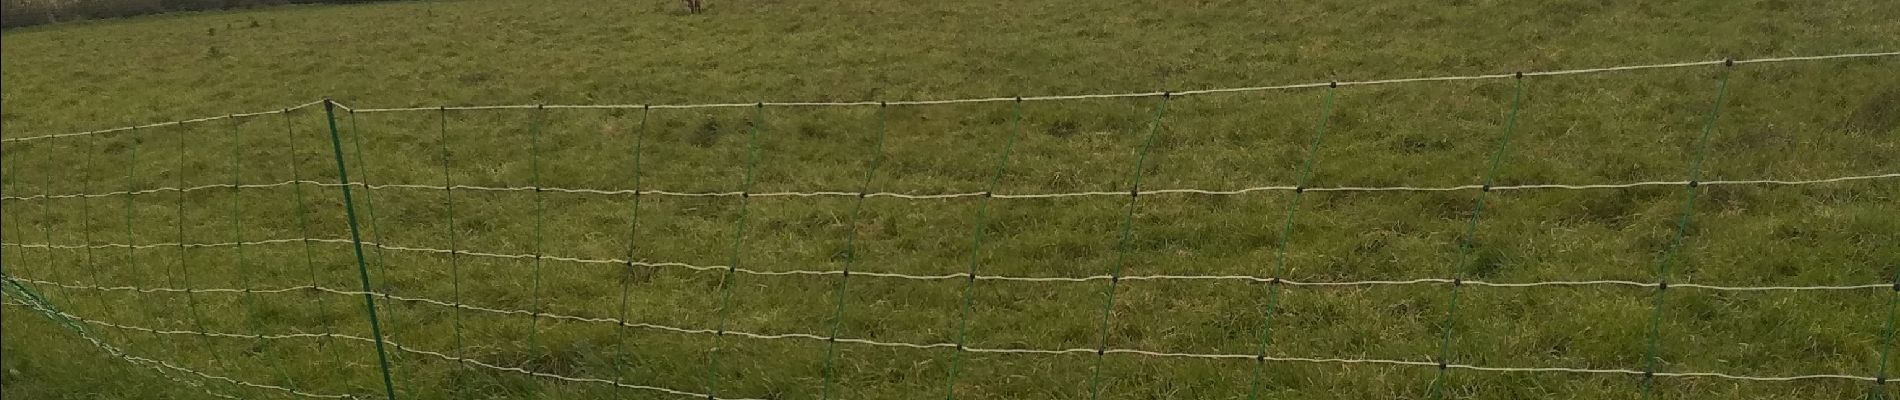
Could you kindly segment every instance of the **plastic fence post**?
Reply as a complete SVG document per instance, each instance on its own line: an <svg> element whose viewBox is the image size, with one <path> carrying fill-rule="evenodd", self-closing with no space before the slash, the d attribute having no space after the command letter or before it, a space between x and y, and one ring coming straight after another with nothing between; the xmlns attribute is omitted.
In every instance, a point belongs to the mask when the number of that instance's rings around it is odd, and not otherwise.
<svg viewBox="0 0 1900 400"><path fill-rule="evenodd" d="M371 328L381 375L387 399L396 399L395 393L381 328L376 313L375 298L371 284L358 221L351 191L351 182L349 178L334 110L335 106L332 101L325 99L324 105L339 182L351 235L351 240L358 269L358 275L365 302L367 318Z"/></svg>
<svg viewBox="0 0 1900 400"><path fill-rule="evenodd" d="M1657 270L1658 281L1647 343L1646 360L1641 386L1644 399L1654 398L1653 386L1658 361L1659 339L1670 264L1682 245L1692 219L1695 200L1697 196L1702 162L1706 153L1708 140L1712 133L1721 110L1733 65L1732 60L1725 63L1721 71L1716 96L1701 133L1691 154L1690 179L1685 189L1687 193L1672 242L1658 263Z"/></svg>
<svg viewBox="0 0 1900 400"><path fill-rule="evenodd" d="M1321 117L1296 181L1296 187L1287 207L1281 230L1275 265L1270 276L1267 301L1263 313L1259 351L1255 358L1255 364L1248 395L1249 400L1257 399L1261 389L1267 351L1270 345L1272 322L1282 287L1280 276L1284 273L1294 219L1299 209L1304 190L1310 183L1311 172L1318 159L1318 150L1327 132L1332 114L1337 85L1333 84L1328 86L1321 110Z"/></svg>
<svg viewBox="0 0 1900 400"><path fill-rule="evenodd" d="M987 227L988 210L994 195L1005 172L1015 144L1022 131L1023 101L1019 96L1013 103L1013 115L1011 132L1002 148L995 172L987 185L974 217L969 264L965 274L965 282L958 322L958 333L946 384L946 400L955 399L957 381L967 342L968 322L972 307L977 268L981 255L982 244Z"/></svg>
<svg viewBox="0 0 1900 400"><path fill-rule="evenodd" d="M1488 169L1483 179L1483 187L1476 197L1473 213L1468 220L1457 250L1456 262L1451 266L1453 279L1449 292L1448 310L1444 320L1438 358L1438 368L1431 387L1432 399L1442 399L1449 362L1449 350L1458 308L1462 276L1480 220L1485 210L1485 199L1495 181L1496 176L1511 139L1521 107L1523 87L1522 74L1516 74L1511 105L1499 143L1491 156Z"/></svg>
<svg viewBox="0 0 1900 400"><path fill-rule="evenodd" d="M632 169L633 197L629 209L627 264L625 274L631 275L634 271L634 263L637 258L638 242L638 224L640 213L641 191L643 190L642 147L647 128L650 107L642 107L639 127L635 134L632 152ZM616 387L622 385L626 360L626 342L625 335L630 306L631 276L621 276L620 306L618 311L619 325L615 328L616 356L614 366L614 383ZM616 391L616 398L624 398L623 391Z"/></svg>
<svg viewBox="0 0 1900 400"><path fill-rule="evenodd" d="M729 265L721 281L714 345L709 351L708 358L706 398L711 399L715 398L718 381L718 356L723 344L726 325L729 319L729 305L737 269L741 263L747 218L747 209L757 161L757 138L764 122L764 103L757 103L755 107L755 114L748 141L747 161L742 183L739 213L736 223L734 238Z"/></svg>
<svg viewBox="0 0 1900 400"><path fill-rule="evenodd" d="M829 399L834 382L833 371L833 363L837 338L845 311L845 291L851 268L857 262L855 240L858 235L857 227L865 199L878 168L884 162L884 152L883 148L886 130L887 105L880 104L876 113L877 120L876 125L877 135L874 150L874 155L859 186L858 195L854 202L852 211L846 222L848 228L844 251L845 259L841 274L835 288L834 300L835 308L831 316L832 322L827 336L826 351L823 364L823 381L821 389L821 399Z"/></svg>

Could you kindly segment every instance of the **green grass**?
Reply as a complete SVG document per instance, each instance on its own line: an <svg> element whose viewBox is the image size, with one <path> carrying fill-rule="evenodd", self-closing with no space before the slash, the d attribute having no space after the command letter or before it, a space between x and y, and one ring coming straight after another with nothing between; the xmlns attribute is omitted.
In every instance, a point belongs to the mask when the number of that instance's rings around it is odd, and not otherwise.
<svg viewBox="0 0 1900 400"><path fill-rule="evenodd" d="M1111 2L716 2L706 15L684 15L677 4L464 1L282 8L99 21L7 31L0 63L3 137L22 137L283 107L329 96L352 106L890 100L1170 90L1900 49L1900 5L1876 1L1813 5L1773 1L1606 5L1590 2L1347 5L1204 2L1134 5ZM442 191L394 188L355 192L367 239L402 246L559 255L697 264L730 265L739 214L747 218L738 263L761 271L842 269L847 237L856 232L854 270L929 275L968 269L980 197L940 200L866 199L853 226L854 197L641 197L635 226L630 196L454 191L454 225ZM1459 241L1480 192L1306 192L1286 242L1286 279L1316 281L1465 277L1494 282L1613 279L1654 282L1689 191L1658 186L1626 189L1491 192L1466 262L1458 263ZM754 109L653 110L642 127L640 110L548 110L535 139L529 110L374 113L341 118L351 178L376 183L443 184L445 143L454 184L621 189L727 192L742 186ZM721 290L731 290L727 329L761 333L829 333L837 276L724 274L543 260L536 297L533 260L446 255L369 249L377 290L446 302L456 296L474 306L615 318L623 286L630 289L629 321L704 329L719 325ZM1670 265L1669 280L1727 286L1890 283L1900 250L1900 184L1886 179L1804 186L1703 186L1686 236ZM1737 66L1701 167L1704 180L1821 178L1894 172L1900 153L1900 63L1884 58ZM1528 78L1518 124L1496 179L1499 185L1683 180L1716 91L1719 66ZM337 169L321 109L94 136L4 143L7 196L302 179L335 182ZM1820 373L1878 375L1890 290L1725 292L1669 289L1660 337L1660 370L1775 376ZM1512 102L1509 79L1340 88L1309 186L1447 186L1480 183ZM711 336L545 319L461 311L430 304L379 299L386 336L411 347L454 353L493 364L577 377L623 381L704 393ZM5 243L202 243L306 237L348 238L342 198L335 187L284 187L3 202ZM1461 289L1450 360L1480 366L1643 369L1654 290L1620 286ZM1226 189L1295 183L1320 117L1325 89L1181 97L1171 101L1140 179L1144 188ZM220 288L359 285L348 244L290 242L235 247L72 250L2 247L9 276L103 286ZM1125 254L1125 275L1271 275L1291 191L1229 196L1172 194L1140 197ZM1287 288L1274 305L1272 356L1433 360L1450 300L1447 285ZM1020 133L998 193L1126 191L1158 98L1024 103ZM36 286L53 304L82 317L159 329L244 333L332 332L368 336L361 298L323 293L139 293ZM873 191L936 193L985 191L1018 112L1006 103L890 107ZM980 274L1084 277L1114 270L1128 198L993 199L976 263ZM135 354L214 374L322 393L381 394L371 345L320 339L261 340L148 334L90 325L89 332ZM1258 353L1269 286L1231 281L1124 281L1116 287L1111 347L1189 353ZM40 314L6 305L0 393L9 398L203 398L203 392L111 358ZM857 191L877 150L877 108L766 108L758 134L754 191ZM1107 283L977 282L972 293L969 346L994 348L1095 348ZM839 336L908 343L956 342L964 282L851 277ZM661 398L654 393L522 376L398 352L391 356L401 398ZM1254 380L1254 362L1110 354L1100 364L1103 398L1245 398ZM719 356L719 396L798 399L820 396L825 342L725 337ZM959 398L1088 398L1094 355L969 354L954 386ZM953 352L838 344L832 398L932 398L945 395ZM1260 376L1262 398L1430 398L1435 368L1268 362ZM1447 372L1446 399L1640 398L1640 378L1618 375L1452 371ZM1875 385L1856 381L1751 382L1703 378L1658 378L1657 398L1827 399L1868 397ZM208 387L245 398L287 396L213 381Z"/></svg>

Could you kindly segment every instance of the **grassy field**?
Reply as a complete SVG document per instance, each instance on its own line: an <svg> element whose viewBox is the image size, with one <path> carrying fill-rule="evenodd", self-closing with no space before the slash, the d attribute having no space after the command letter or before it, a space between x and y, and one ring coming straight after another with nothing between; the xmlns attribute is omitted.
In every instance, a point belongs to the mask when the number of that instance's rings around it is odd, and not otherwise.
<svg viewBox="0 0 1900 400"><path fill-rule="evenodd" d="M1196 354L1260 354L1283 357L1401 360L1494 366L1644 370L1656 288L1621 285L1459 288L1453 314L1451 285L1280 286L1237 280L976 281L969 289L967 337L960 332L967 282L864 276L767 274L434 253L410 248L741 267L758 272L832 270L930 275L965 273L1026 277L1248 275L1317 283L1454 277L1500 283L1605 280L1739 286L1865 285L1893 282L1900 258L1900 178L1796 186L1722 185L1573 190L1305 191L1286 231L1294 191L1043 198L703 197L387 187L353 192L366 247L373 289L393 296L693 329L825 336L996 349L1096 349L1110 292L1109 348ZM677 3L455 1L287 8L161 16L28 28L0 35L0 137L15 138L286 107L328 96L355 108L493 104L625 104L893 100L1169 90L1900 50L1900 4L1881 2L1690 1L1629 6L1591 2L1408 4L1189 2L712 2L709 13L687 16ZM1526 78L1509 143L1500 147L1518 88L1510 78L1175 97L1060 101L881 107L430 111L336 114L351 180L376 184L727 192L1054 193L1188 188L1450 186L1484 183L1496 153L1495 185L1581 184L1705 180L1806 179L1900 173L1900 57L1734 66L1700 164L1693 162L1725 72L1717 66ZM1247 398L1432 399L1437 367L1134 355L974 353L842 343L802 338L757 339L472 310L378 297L384 336L405 346L527 371L746 398L1090 398ZM9 276L81 287L361 289L339 188L293 184L3 202L4 268ZM105 134L1 143L6 197L339 178L325 114L316 106L274 114ZM1669 288L1657 342L1657 371L1779 376L1814 374L1881 375L1893 290L1728 291ZM361 296L318 291L153 293L29 284L60 310L87 319L164 330L242 334L370 334ZM381 396L373 345L336 337L253 338L153 333L86 324L87 333L132 354L215 375L318 393ZM4 305L0 395L16 399L205 398L181 379L242 398L296 397L180 373L165 375L118 360L38 312ZM672 398L657 392L543 378L390 349L399 398ZM1640 375L1445 370L1444 399L1641 399ZM1900 395L1891 385L1840 379L1761 382L1699 377L1656 378L1654 396L1667 399L1845 399ZM1693 192L1692 220L1678 242L1678 223ZM260 242L239 247L164 244Z"/></svg>

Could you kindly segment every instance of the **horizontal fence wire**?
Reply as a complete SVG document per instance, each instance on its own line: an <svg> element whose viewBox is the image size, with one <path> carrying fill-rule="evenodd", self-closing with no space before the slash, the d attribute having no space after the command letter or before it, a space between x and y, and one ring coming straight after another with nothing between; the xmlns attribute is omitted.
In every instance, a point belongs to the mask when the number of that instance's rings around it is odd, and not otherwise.
<svg viewBox="0 0 1900 400"><path fill-rule="evenodd" d="M1047 193L990 193L986 192L916 193L833 191L786 191L751 193L740 191L698 192L680 192L657 190L566 188L557 187L401 184L366 184L353 181L350 186L376 190L399 189L517 192L532 192L537 191L578 194L692 197L881 197L905 199L949 199L986 196L1003 199L1037 199L1100 196L1128 196L1130 191L1098 191ZM1153 189L1134 192L1142 195L1169 194L1219 195L1240 195L1259 192L1294 191L1298 190L1318 192L1443 192L1487 189L1481 183L1452 186L1421 187L1413 186L1339 186L1335 187L1259 186L1234 189ZM48 194L22 196L0 196L0 201L19 201L45 199L91 198L222 189L254 189L304 185L323 187L340 187L344 184L301 180L290 180L276 183L244 184L211 184L187 187L157 187L137 190L94 193ZM1900 178L1900 173L1877 173L1873 174L1797 180L1769 179L1696 181L1698 186L1748 185L1796 186L1868 180ZM1598 184L1531 184L1490 186L1490 191L1619 189L1656 186L1688 186L1691 181L1642 181L1638 182Z"/></svg>
<svg viewBox="0 0 1900 400"><path fill-rule="evenodd" d="M1107 353L1169 358L1222 359L1321 364L1362 364L1459 369L1478 371L1516 373L1568 373L1643 376L1645 371L1624 369L1549 367L1505 367L1462 364L1443 364L1433 361L1356 358L1300 357L1236 354L1169 352L1129 349L1070 348L1066 349L994 348L959 346L954 343L908 343L796 333L772 334L741 331L685 328L654 324L629 322L615 318L576 316L516 309L500 309L447 302L428 298L401 296L371 292L367 294L403 301L418 302L451 308L508 315L534 316L567 321L618 325L624 328L638 328L667 331L676 333L712 335L723 334L763 340L799 339L897 348L958 350L972 353L1003 354L1056 355ZM1779 376L1761 376L1713 372L1657 372L1647 373L1660 377L1703 378L1766 382L1779 382L1813 380L1842 380L1875 382L1877 377L1842 374L1810 374ZM213 337L260 339L339 338L364 341L371 339L331 333L303 333L272 335L258 335L180 330L164 330L112 324L101 325L161 334L197 335ZM482 367L576 382L614 384L612 380L567 377L478 363ZM362 296L364 292L313 286L300 289L347 296ZM662 391L678 395L702 397L706 395L668 389L623 384L625 387ZM420 353L456 361L455 357L433 352L425 352L388 342L403 351ZM15 277L17 281L39 284L52 283ZM99 322L68 316L76 320L95 324Z"/></svg>
<svg viewBox="0 0 1900 400"><path fill-rule="evenodd" d="M0 142L18 142L128 131L134 129L201 122L240 117L287 112L329 102L347 111L359 113L457 110L532 109L674 109L764 107L891 106L904 106L1027 101L1049 101L1196 95L1268 91L1339 86L1363 86L1423 82L1461 81L1516 78L1518 73L1488 74L1322 82L1159 92L994 97L928 100L886 101L810 102L788 101L735 103L550 105L540 104L378 108L354 108L325 99L278 110L200 118L70 133L10 138L0 138ZM1900 56L1900 51L1845 53L1814 56L1794 56L1728 60L1715 60L1525 72L1521 76L1553 76L1720 65L1730 62L1737 64L1752 64Z"/></svg>
<svg viewBox="0 0 1900 400"><path fill-rule="evenodd" d="M1623 286L1654 289L1659 283L1624 280L1584 280L1517 282L1494 282L1466 279L1428 278L1337 281L1304 281L1266 276L1244 275L1186 275L1155 274L1120 276L1121 280L1241 281L1311 287L1395 286L1433 284L1454 284L1504 288L1583 286ZM733 272L757 276L829 276L846 274L844 270L760 270L719 265L699 265L675 262L657 262L611 258L587 258L531 253L499 253L393 245L364 241L363 246L387 250L524 260L540 259L573 263L684 269L701 272ZM352 244L349 239L311 238L289 238L239 242L126 244L114 243L86 245L58 245L0 242L0 247L71 250L115 248L124 249L172 248L176 247L201 248L296 243ZM1881 289L1896 287L1892 282L1858 284L1743 286L1670 282L1670 288L1744 292L1755 291L1827 291ZM227 288L213 289L111 287L71 285L18 278L23 281L80 289L133 290L145 292L281 292L311 289L307 286L273 289ZM1110 275L1066 276L1022 276L977 274L974 279L990 281L1083 283L1116 279ZM931 275L852 270L852 276L928 281L968 279L969 273L952 273Z"/></svg>
<svg viewBox="0 0 1900 400"><path fill-rule="evenodd" d="M1337 81L1176 91L1160 91L1096 94L1026 96L901 101L783 102L706 103L698 104L603 104L571 105L533 104L381 108L360 108L354 110L359 113L453 110L534 109L674 109L763 107L805 107L904 106L1028 101L1048 101L1175 96L1268 91L1339 86L1364 86L1406 83L1504 79L1517 77L1518 73L1507 73L1346 81ZM1716 60L1529 72L1523 72L1522 76L1551 76L1719 65L1727 63L1744 64L1900 56L1900 52L1872 52L1868 53L1850 53L1816 56L1775 57L1740 60Z"/></svg>
<svg viewBox="0 0 1900 400"><path fill-rule="evenodd" d="M1216 354L1101 348L982 348L953 343L909 343L802 333L760 333L630 322L623 319L569 315L533 310L484 307L453 301L398 295L366 286L358 291L315 285L272 288L218 288L106 286L27 279L7 275L6 280L71 289L147 293L217 293L264 294L296 292L375 297L463 310L701 335L731 335L760 340L804 340L923 350L941 349L972 353L1051 355L1111 353L1170 358L1226 359L1327 364L1367 364L1503 372L1604 374L1646 377L1708 378L1751 381L1845 380L1884 383L1885 377L1836 374L1758 376L1711 372L1666 372L1647 370L1545 367L1503 367L1392 359L1290 357L1257 354ZM309 186L335 188L548 192L596 195L699 197L882 197L917 200L972 198L1036 199L1155 194L1228 195L1283 191L1392 192L1445 192L1470 190L1619 189L1654 186L1769 185L1789 186L1899 178L1900 173L1883 173L1800 180L1651 181L1599 184L1464 185L1428 187L1402 186L1344 186L1334 187L1260 186L1231 189L1167 189L1041 193L1000 193L986 192L912 193L847 191L713 192L677 192L661 190L454 185L329 183L298 179L275 183L159 187L100 193L39 194L30 196L0 196L0 201L127 196L220 189L254 189ZM284 114L324 103L352 112L386 112L519 109L691 109L747 107L819 107L896 106L1159 97L1426 82L1466 81L1727 65L1900 56L1900 51L1809 56L1717 60L1513 73L1343 81L1171 91L893 101L843 101L670 104L494 105L387 108L352 108L326 99L277 110L208 117L79 132L0 139L0 144L94 135L273 114ZM388 250L512 259L550 260L576 263L656 267L756 275L843 275L916 280L960 279L1035 282L1083 282L1133 280L1194 280L1233 281L1315 287L1353 287L1407 285L1467 285L1505 288L1583 286L1616 286L1662 289L1665 283L1618 280L1499 282L1435 278L1319 282L1247 275L1039 276L977 275L973 273L926 275L851 270L766 270L607 258L585 258L550 255L538 248L532 255L400 246L360 240L317 238L307 237L212 243L122 243L50 244L4 243L0 246L49 249L144 248L192 248L294 243L354 244ZM310 398L355 399L356 395L311 393L288 387L249 382L181 367L168 362L133 356L75 327L78 336L115 358L160 372L165 378L200 389L213 397L236 398L204 386L209 380ZM262 340L338 339L378 343L378 339L335 333L233 333L158 329L87 319L55 309L37 299L23 297L6 303L90 325L155 334ZM715 399L713 394L623 383L619 380L568 376L496 365L470 358L383 341L397 351L426 355L462 365L567 382L596 384L682 396ZM1835 285L1728 286L1669 282L1666 286L1723 291L1781 291L1900 290L1900 284L1890 282ZM172 372L203 380L181 379Z"/></svg>
<svg viewBox="0 0 1900 400"><path fill-rule="evenodd" d="M158 371L161 376L188 386L201 389L208 395L225 399L241 399L238 397L229 395L204 387L203 383L178 378L166 372L167 370L196 376L202 379L220 381L239 386L270 390L303 397L329 399L360 399L356 396L347 394L327 394L313 393L288 387L244 381L229 377L211 374L175 365L169 362L132 355L124 350L106 343L83 330L75 330L80 338L111 356L125 361L129 363ZM57 316L73 320L98 325L97 321L82 319L68 313L52 309L30 300L8 300L6 304L25 308L52 316ZM6 276L0 279L22 282L31 282ZM150 332L158 332L150 329L135 329ZM103 325L115 327L128 328L123 326Z"/></svg>
<svg viewBox="0 0 1900 400"><path fill-rule="evenodd" d="M13 138L0 138L0 143L9 142L18 142L47 139L93 135L135 130L140 129L189 124L264 115L279 114L284 114L292 111L322 104L325 100L318 100L276 110L222 115L174 121L161 122L88 131Z"/></svg>
<svg viewBox="0 0 1900 400"><path fill-rule="evenodd" d="M91 325L158 335L179 335L203 337L260 340L305 339L343 339L373 344L374 339L348 334L327 332L312 333L250 334L185 330L171 330L150 328L91 319L65 312L51 311L62 317ZM609 384L623 388L645 390L690 397L707 398L703 394L652 386L627 384L601 379L568 377L561 375L529 371L521 368L499 366L478 360L454 356L404 345L385 339L385 343L401 351L432 356L448 361L501 371L572 382ZM245 382L239 385L276 388L294 393L303 394L293 389ZM358 398L350 395L305 395L309 397L336 398ZM7 305L32 308L29 303L8 300ZM762 399L720 398L731 400L758 400ZM220 380L239 382L229 378L221 378ZM233 399L237 397L219 396Z"/></svg>

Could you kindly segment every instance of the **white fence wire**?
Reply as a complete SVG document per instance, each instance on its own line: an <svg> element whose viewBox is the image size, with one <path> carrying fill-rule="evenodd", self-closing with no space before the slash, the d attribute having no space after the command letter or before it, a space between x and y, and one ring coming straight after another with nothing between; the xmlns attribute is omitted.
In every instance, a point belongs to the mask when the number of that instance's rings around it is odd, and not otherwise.
<svg viewBox="0 0 1900 400"><path fill-rule="evenodd" d="M676 109L754 107L808 107L953 104L1019 101L1052 101L1088 99L1202 95L1209 94L1251 92L1339 86L1359 86L1425 82L1459 81L1584 74L1721 65L1731 62L1735 64L1756 64L1839 59L1874 58L1900 56L1900 51L1848 53L1813 56L1797 56L1715 60L1511 73L1321 82L1160 92L1142 92L1095 94L994 97L930 100L827 102L782 101L739 103L552 105L532 104L506 105L375 108L355 108L332 102L345 110L358 113L417 111L557 108L588 109ZM0 142L18 142L128 131L136 129L204 122L247 116L284 113L320 104L326 100L321 100L278 110L216 116L79 132L10 138L0 138Z"/></svg>
<svg viewBox="0 0 1900 400"><path fill-rule="evenodd" d="M374 184L352 182L350 186L363 187L375 190L399 189L510 192L534 191L596 195L699 197L720 197L745 196L757 198L784 197L882 197L917 200L986 197L1005 199L1036 199L1099 196L1129 196L1129 191L1103 191L1044 193L988 193L984 192L930 193L857 192L843 191L789 191L753 193L738 191L700 192L677 192L660 190L598 189L524 186L497 187L472 185ZM1229 196L1260 192L1286 191L1339 192L1435 192L1487 190L1481 183L1452 186L1425 187L1403 186L1382 186L1378 187L1344 186L1333 187L1259 186L1234 189L1155 189L1134 191L1139 195L1184 194ZM158 187L136 190L95 193L45 194L22 196L0 196L0 201L19 201L49 199L97 198L118 196L184 192L218 189L253 189L305 185L321 187L340 187L344 184L301 180L292 180L274 183L246 184L211 184L188 187ZM1873 174L1796 180L1773 179L1696 181L1698 185L1720 186L1729 185L1766 185L1793 186L1871 180L1900 178L1900 173L1877 173ZM1643 181L1639 182L1596 184L1535 184L1490 186L1490 191L1619 189L1654 186L1687 186L1690 181Z"/></svg>
<svg viewBox="0 0 1900 400"><path fill-rule="evenodd" d="M700 329L624 321L616 318L579 316L515 309L497 309L426 298L389 295L370 291L370 295L465 310L508 315L536 316L576 322L617 325L624 328L639 328L685 334L730 335L761 340L813 340L896 348L953 350L972 353L1038 355L1091 354L1123 354L1170 358L1222 359L1329 364L1375 364L1435 368L1441 365L1440 361L1314 357L1296 357L1249 354L1193 353L1110 348L1106 349L1084 348L1047 349L1025 348L990 348L963 346L953 343L909 343L797 333L758 333L730 330ZM61 314L75 320L98 325L158 334L193 335L234 338L269 339L336 338L365 341L373 339L333 333L251 334L223 333L186 330L165 330L130 326L86 319L70 314ZM1778 376L1761 376L1713 372L1680 372L1658 371L1652 375L1667 377L1702 378L1771 382L1830 379L1873 382L1879 378L1845 374L1809 374ZM1643 376L1645 371L1626 369L1548 367L1506 367L1445 363L1446 368L1493 372L1609 374ZM333 289L316 285L268 291L256 291L252 293L278 293L297 290L312 290L346 296L360 296L365 292ZM517 368L507 368L481 363L485 367L576 382L614 383L609 380L545 375ZM661 388L622 385L637 388L690 396L705 396L700 394ZM454 362L457 358L434 352L420 351L396 345L399 349L440 357ZM58 285L54 283L16 278L23 282ZM480 362L460 358L465 362Z"/></svg>
<svg viewBox="0 0 1900 400"><path fill-rule="evenodd" d="M937 274L912 274L858 270L851 270L849 275L867 277L926 281L972 279L983 281L1041 282L1060 282L1079 283L1117 279L1131 281L1201 280L1222 281L1244 281L1295 286L1331 287L1455 284L1483 287L1514 288L1550 286L1585 286L1610 285L1649 288L1658 287L1659 283L1622 280L1589 280L1510 282L1492 282L1468 279L1426 278L1338 281L1304 281L1267 276L1245 275L1125 275L1118 277L1103 274L1082 276L1023 276L957 273ZM722 265L699 265L676 262L633 260L614 258L589 258L529 253L501 253L406 246L363 241L363 246L386 250L505 259L529 260L538 259L573 263L684 269L702 272L732 272L756 276L832 276L845 274L845 270L762 270ZM206 248L299 243L317 243L351 245L354 241L337 238L285 238L242 242L178 243L65 245L27 244L0 242L0 246L33 249L79 250L94 249ZM1892 283L1751 286L1684 283L1671 281L1668 286L1674 288L1745 292L1752 291L1821 291L1879 289L1893 287ZM141 288L117 287L113 290L132 290L158 292L242 292L248 289Z"/></svg>
<svg viewBox="0 0 1900 400"><path fill-rule="evenodd" d="M105 352L110 356L136 365L157 371L166 378L186 385L204 390L207 395L225 399L241 399L237 397L207 388L201 381L194 381L173 376L165 371L180 372L204 379L220 381L234 385L275 391L308 398L340 399L357 399L357 396L346 394L324 394L312 393L288 387L250 382L224 376L215 375L176 365L170 362L132 355L93 336L83 330L78 330L77 335L91 345ZM61 316L82 322L98 324L98 321L85 320L54 309L34 299L24 297L17 300L9 300L6 304L22 307L51 316ZM108 324L108 326L160 333L166 332ZM4 277L8 280L23 281L10 277Z"/></svg>
<svg viewBox="0 0 1900 400"><path fill-rule="evenodd" d="M1769 376L1724 373L1551 367L1501 367L1452 363L1447 360L1424 361L1384 359L1291 357L1261 354L1224 354L1101 348L983 348L954 343L913 343L801 333L765 333L684 327L528 310L490 307L368 290L348 290L319 286L219 288L108 286L106 282L70 283L7 275L5 280L73 290L185 293L273 294L315 292L347 296L367 296L491 314L524 316L695 335L735 336L760 340L806 340L922 350L940 349L971 353L1047 355L1080 354L1123 354L1168 358L1226 359L1327 364L1371 364L1518 373L1569 373L1697 378L1755 381L1843 380L1885 383L1885 377L1827 373ZM1193 188L1049 193L999 193L983 192L915 193L841 191L721 192L678 192L654 190L458 185L335 183L298 180L270 183L161 187L109 192L0 196L0 201L16 201L125 196L218 189L254 189L295 186L506 192L520 191L629 196L720 197L882 197L918 200L972 198L1027 199L1171 194L1230 195L1277 191L1412 192L1624 189L1649 186L1756 185L1794 186L1900 178L1900 173L1879 171L1861 175L1785 180L1646 181L1621 183L1358 187L1255 186L1230 189ZM384 250L495 258L546 260L588 264L658 267L767 276L807 275L814 276L852 275L909 280L981 280L1035 282L1075 282L1163 280L1236 281L1307 287L1351 287L1393 285L1463 285L1504 288L1584 286L1617 286L1660 289L1664 283L1623 280L1586 280L1510 282L1433 278L1338 281L1301 281L1272 276L1232 275L1158 275L1018 276L959 273L932 275L852 270L759 270L732 266L526 253L503 253L404 246L357 240L307 237L212 243L99 243L71 244L2 242L0 246L23 249L194 248L301 243L358 244ZM1900 56L1900 52L1871 52L1810 56L1683 62L1530 72L1303 83L1177 91L1024 96L923 100L825 102L773 101L742 103L553 105L536 104L374 108L353 108L325 100L269 111L217 116L70 133L1 138L3 144L103 134L289 112L327 103L352 113L512 109L682 109L748 107L821 107L900 106L1201 95L1314 88L1516 78L1723 65ZM90 325L153 334L261 340L343 340L384 343L402 352L426 355L458 364L566 382L597 384L678 396L718 398L709 394L602 379L561 375L496 364L400 344L390 340L337 333L235 333L150 328L90 319L53 308L32 296L17 296L7 304ZM353 394L319 394L282 386L250 382L181 367L172 363L131 355L81 330L76 332L82 339L113 357L157 372L166 378L202 390L213 397L236 398L205 386L210 381L310 398L353 399ZM1728 291L1795 291L1900 290L1900 284L1885 282L1808 285L1737 286L1671 282L1668 287Z"/></svg>

